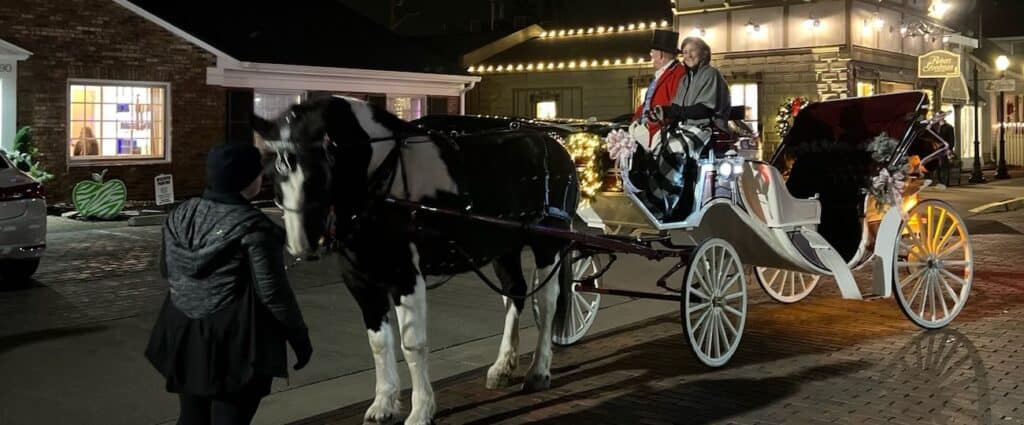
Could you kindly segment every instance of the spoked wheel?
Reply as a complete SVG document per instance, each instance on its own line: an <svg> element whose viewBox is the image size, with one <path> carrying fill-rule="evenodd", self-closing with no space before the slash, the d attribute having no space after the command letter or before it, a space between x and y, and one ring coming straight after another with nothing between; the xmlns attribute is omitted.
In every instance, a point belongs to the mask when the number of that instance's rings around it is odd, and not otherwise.
<svg viewBox="0 0 1024 425"><path fill-rule="evenodd" d="M585 277L596 275L602 268L602 263L598 256L592 255L581 256L579 251L574 250L570 252L572 262L571 266L560 275L560 289L555 317L552 327L552 340L554 344L561 346L568 346L576 343L586 335L596 318L600 306L601 294L595 293L578 291L580 284L578 280ZM594 279L594 287L600 287L599 279ZM534 309L536 319L536 309Z"/></svg>
<svg viewBox="0 0 1024 425"><path fill-rule="evenodd" d="M687 271L681 303L682 322L694 353L701 362L710 367L720 367L727 363L735 352L741 340L747 312L747 295L744 269L737 254L732 246L722 239L712 238L701 243L694 253Z"/></svg>
<svg viewBox="0 0 1024 425"><path fill-rule="evenodd" d="M801 301L811 293L820 279L820 275L788 270L765 267L755 267L755 276L759 284L772 299L778 302L787 304Z"/></svg>
<svg viewBox="0 0 1024 425"><path fill-rule="evenodd" d="M973 278L973 259L971 243L964 222L948 203L936 200L925 200L915 206L901 225L900 230L896 236L898 240L893 277L893 287L897 302L908 318L923 328L934 329L946 326L959 314L967 301Z"/></svg>

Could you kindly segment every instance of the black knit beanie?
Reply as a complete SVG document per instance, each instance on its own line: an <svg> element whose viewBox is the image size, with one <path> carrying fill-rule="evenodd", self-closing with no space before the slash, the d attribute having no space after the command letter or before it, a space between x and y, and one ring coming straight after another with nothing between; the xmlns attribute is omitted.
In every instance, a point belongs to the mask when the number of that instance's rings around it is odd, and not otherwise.
<svg viewBox="0 0 1024 425"><path fill-rule="evenodd" d="M253 182L262 171L260 151L251 144L237 143L225 143L214 146L208 154L206 167L207 177L207 188L215 192L224 193L240 192Z"/></svg>

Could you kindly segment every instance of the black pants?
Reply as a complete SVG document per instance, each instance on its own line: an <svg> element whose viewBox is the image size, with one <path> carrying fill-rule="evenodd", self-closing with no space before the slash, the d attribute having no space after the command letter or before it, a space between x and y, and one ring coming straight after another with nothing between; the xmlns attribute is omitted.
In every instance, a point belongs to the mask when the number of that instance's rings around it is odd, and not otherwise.
<svg viewBox="0 0 1024 425"><path fill-rule="evenodd" d="M177 425L249 425L253 418L262 399L269 391L272 378L266 377L255 378L242 392L211 397L186 394L179 394L180 410Z"/></svg>

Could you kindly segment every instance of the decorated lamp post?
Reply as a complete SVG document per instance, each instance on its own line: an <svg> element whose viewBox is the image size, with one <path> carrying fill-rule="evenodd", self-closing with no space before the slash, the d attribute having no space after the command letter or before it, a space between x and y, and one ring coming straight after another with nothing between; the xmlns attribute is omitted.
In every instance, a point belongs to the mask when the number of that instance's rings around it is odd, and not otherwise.
<svg viewBox="0 0 1024 425"><path fill-rule="evenodd" d="M1001 179L1010 178L1007 168L1005 153L1005 126L1004 119L1005 109L1004 90L1000 89L999 94L999 109L998 113L999 125L999 161L998 159L996 178ZM1000 79L1005 79L1005 72L1008 68L1010 64L1009 59L1004 55L1000 55L996 60L996 67L1000 74Z"/></svg>

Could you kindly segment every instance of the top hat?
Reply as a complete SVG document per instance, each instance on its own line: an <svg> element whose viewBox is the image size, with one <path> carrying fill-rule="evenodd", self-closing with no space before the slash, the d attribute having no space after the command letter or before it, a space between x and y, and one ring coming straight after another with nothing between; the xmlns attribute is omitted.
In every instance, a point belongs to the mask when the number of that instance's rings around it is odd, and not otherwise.
<svg viewBox="0 0 1024 425"><path fill-rule="evenodd" d="M681 51L678 49L679 38L679 33L668 30L655 29L651 43L651 49L677 54Z"/></svg>

